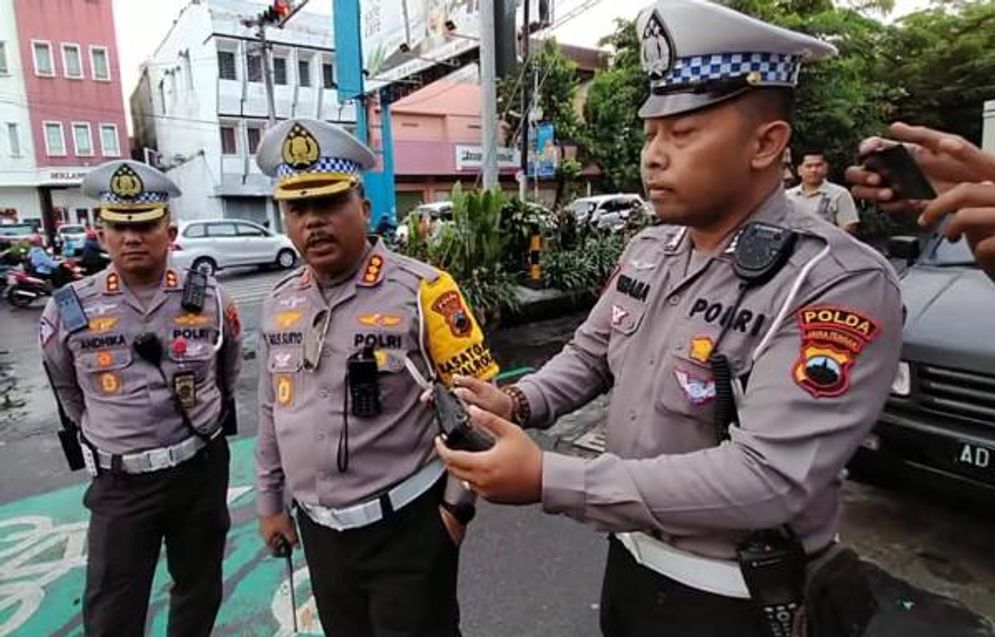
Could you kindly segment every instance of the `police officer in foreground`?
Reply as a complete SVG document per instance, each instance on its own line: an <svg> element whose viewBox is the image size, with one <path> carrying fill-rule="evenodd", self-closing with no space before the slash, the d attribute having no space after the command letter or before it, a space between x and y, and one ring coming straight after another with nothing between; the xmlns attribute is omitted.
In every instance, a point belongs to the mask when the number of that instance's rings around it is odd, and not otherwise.
<svg viewBox="0 0 995 637"><path fill-rule="evenodd" d="M375 166L373 152L338 125L298 118L270 128L259 145L258 162L264 173L277 177L274 196L279 202L288 233L307 265L277 284L262 312L259 436L257 454L259 531L269 547L280 550L297 542L294 524L286 510L286 495L294 501L319 616L326 634L341 636L442 637L459 635L456 590L458 545L474 513L473 496L459 481L448 479L442 464L433 454L433 439L438 430L432 411L418 400L423 389L405 367L413 363L420 374L448 383L456 372L487 382L499 371L459 289L446 273L392 252L366 233L370 208L360 182L360 172Z"/></svg>
<svg viewBox="0 0 995 637"><path fill-rule="evenodd" d="M229 519L226 502L229 473L229 454L221 423L228 416L240 360L240 328L237 310L212 279L186 275L168 265L169 246L177 230L170 225L169 200L181 192L162 172L139 162L124 160L104 163L89 172L82 183L82 192L101 201L102 239L113 263L107 270L60 289L46 308L39 324L44 362L70 431L78 432L85 463L93 479L83 499L90 516L83 622L86 635L143 635L152 580L164 540L171 579L168 634L178 636L209 635L222 598L222 559Z"/></svg>
<svg viewBox="0 0 995 637"><path fill-rule="evenodd" d="M564 350L535 373L502 392L462 378L463 396L488 410L473 408L473 422L496 433L496 446L483 453L456 452L436 444L451 473L490 500L507 503L541 502L545 512L567 515L611 534L602 594L601 623L605 635L787 635L797 618L806 562L826 549L836 538L843 467L872 426L888 394L899 357L902 316L896 276L884 260L841 230L793 208L781 188L781 156L791 137L790 102L802 60L834 54L834 48L812 37L775 27L703 0L662 0L641 15L636 27L652 92L639 112L646 125L641 178L663 225L646 229L630 242L600 300ZM604 456L588 459L541 451L519 427L545 427L612 387Z"/></svg>

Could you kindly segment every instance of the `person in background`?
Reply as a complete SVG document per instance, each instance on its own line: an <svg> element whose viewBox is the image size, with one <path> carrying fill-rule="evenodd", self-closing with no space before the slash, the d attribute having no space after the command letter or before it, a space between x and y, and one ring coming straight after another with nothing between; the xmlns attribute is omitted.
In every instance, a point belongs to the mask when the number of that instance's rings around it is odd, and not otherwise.
<svg viewBox="0 0 995 637"><path fill-rule="evenodd" d="M801 182L787 191L788 198L800 210L813 214L851 234L855 233L859 224L859 216L853 198L846 188L828 181L829 166L822 151L808 151L803 154L802 160L798 165L798 172Z"/></svg>

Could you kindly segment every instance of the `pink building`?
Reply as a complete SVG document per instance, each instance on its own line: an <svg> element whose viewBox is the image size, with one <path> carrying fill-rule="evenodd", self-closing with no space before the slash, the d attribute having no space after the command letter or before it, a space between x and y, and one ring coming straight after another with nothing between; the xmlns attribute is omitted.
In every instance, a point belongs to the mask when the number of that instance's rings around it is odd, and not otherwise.
<svg viewBox="0 0 995 637"><path fill-rule="evenodd" d="M20 219L42 218L49 232L60 223L92 223L95 202L82 196L77 187L88 168L109 159L129 156L123 99L111 0L0 0L0 10L0 27L0 36L13 32L17 40L4 40L4 51L9 59L16 56L20 63L10 66L11 75L16 74L21 96L15 104L22 112L8 115L10 122L16 124L16 136L8 126L8 154L17 151L20 164L13 180L0 181L0 208L16 208Z"/></svg>

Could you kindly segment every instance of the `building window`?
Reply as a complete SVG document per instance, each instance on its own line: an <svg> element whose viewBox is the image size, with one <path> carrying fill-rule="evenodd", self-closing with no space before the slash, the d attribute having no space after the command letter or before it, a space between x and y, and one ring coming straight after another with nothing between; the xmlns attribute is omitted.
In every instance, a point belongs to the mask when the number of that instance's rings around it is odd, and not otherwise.
<svg viewBox="0 0 995 637"><path fill-rule="evenodd" d="M83 71L79 45L76 44L62 43L62 56L64 73L67 78L79 79L83 79Z"/></svg>
<svg viewBox="0 0 995 637"><path fill-rule="evenodd" d="M167 109L166 105L165 90L164 79L160 79L157 87L160 103L162 113L166 115Z"/></svg>
<svg viewBox="0 0 995 637"><path fill-rule="evenodd" d="M249 82L262 82L262 61L259 53L247 53L246 58L246 62L247 78Z"/></svg>
<svg viewBox="0 0 995 637"><path fill-rule="evenodd" d="M91 67L94 80L107 81L111 80L110 72L109 55L106 47L90 46Z"/></svg>
<svg viewBox="0 0 995 637"><path fill-rule="evenodd" d="M230 51L222 51L218 50L219 79L230 80L237 80L236 72L235 53Z"/></svg>
<svg viewBox="0 0 995 637"><path fill-rule="evenodd" d="M9 74L9 69L6 52L6 42L0 40L0 74Z"/></svg>
<svg viewBox="0 0 995 637"><path fill-rule="evenodd" d="M63 130L63 126L61 122L53 122L47 121L43 123L45 136L46 152L48 156L65 156L66 153Z"/></svg>
<svg viewBox="0 0 995 637"><path fill-rule="evenodd" d="M274 57L273 62L274 83L277 85L287 85L287 59L282 57Z"/></svg>
<svg viewBox="0 0 995 637"><path fill-rule="evenodd" d="M106 157L116 157L120 156L120 150L117 126L114 124L100 124L100 134L102 155Z"/></svg>
<svg viewBox="0 0 995 637"><path fill-rule="evenodd" d="M226 155L233 155L237 154L237 150L235 128L229 125L221 125L220 130L222 153Z"/></svg>
<svg viewBox="0 0 995 637"><path fill-rule="evenodd" d="M51 45L49 42L33 41L33 47L34 63L36 75L43 76L54 76L54 67L51 49Z"/></svg>
<svg viewBox="0 0 995 637"><path fill-rule="evenodd" d="M21 154L21 150L19 137L18 124L11 122L7 122L7 130L10 154L13 157L19 157Z"/></svg>
<svg viewBox="0 0 995 637"><path fill-rule="evenodd" d="M93 156L93 149L90 124L83 122L74 122L72 126L75 154L78 156Z"/></svg>
<svg viewBox="0 0 995 637"><path fill-rule="evenodd" d="M261 139L262 129L250 126L247 130L247 134L248 150L250 154L256 154Z"/></svg>
<svg viewBox="0 0 995 637"><path fill-rule="evenodd" d="M298 59L298 82L301 87L311 87L310 64L308 59Z"/></svg>
<svg viewBox="0 0 995 637"><path fill-rule="evenodd" d="M333 66L329 61L322 64L322 80L323 88L328 89L335 88Z"/></svg>

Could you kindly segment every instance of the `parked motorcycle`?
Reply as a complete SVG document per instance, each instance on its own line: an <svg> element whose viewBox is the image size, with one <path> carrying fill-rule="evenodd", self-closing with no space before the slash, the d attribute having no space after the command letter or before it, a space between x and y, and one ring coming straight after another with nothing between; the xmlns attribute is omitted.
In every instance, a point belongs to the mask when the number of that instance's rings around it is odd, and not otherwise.
<svg viewBox="0 0 995 637"><path fill-rule="evenodd" d="M8 271L6 276L7 286L3 293L4 297L12 306L21 308L28 307L37 299L51 296L58 286L54 282L59 281L60 285L81 279L83 275L81 269L72 262L64 262L60 264L61 271L47 279L29 273L23 266L15 267Z"/></svg>

